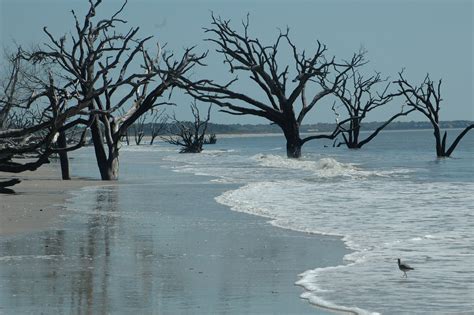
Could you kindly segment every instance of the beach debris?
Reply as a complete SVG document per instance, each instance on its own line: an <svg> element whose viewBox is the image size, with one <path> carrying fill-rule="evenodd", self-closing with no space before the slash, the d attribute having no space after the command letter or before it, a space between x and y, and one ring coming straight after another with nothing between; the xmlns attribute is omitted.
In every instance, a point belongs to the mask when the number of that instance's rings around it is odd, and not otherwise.
<svg viewBox="0 0 474 315"><path fill-rule="evenodd" d="M16 178L12 179L3 181L0 181L0 193L9 194L14 194L14 191L11 189L6 187L10 187L15 185L21 182L21 180Z"/></svg>

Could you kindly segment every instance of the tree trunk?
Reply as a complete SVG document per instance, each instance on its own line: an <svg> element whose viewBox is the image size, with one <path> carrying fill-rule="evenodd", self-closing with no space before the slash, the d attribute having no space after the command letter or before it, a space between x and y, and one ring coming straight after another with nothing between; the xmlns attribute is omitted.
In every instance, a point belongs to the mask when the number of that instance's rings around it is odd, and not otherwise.
<svg viewBox="0 0 474 315"><path fill-rule="evenodd" d="M118 179L119 171L119 151L117 145L114 145L114 149L110 150L109 157L107 161L107 178L105 179L103 177L103 180L117 180Z"/></svg>
<svg viewBox="0 0 474 315"><path fill-rule="evenodd" d="M109 152L109 156L107 159L106 157L102 158L97 158L97 161L101 176L101 180L117 180L119 172L119 151L117 145L113 145L115 146ZM98 156L96 153L96 157Z"/></svg>
<svg viewBox="0 0 474 315"><path fill-rule="evenodd" d="M300 158L301 156L301 151L303 143L300 137L298 125L295 123L288 126L287 126L283 129L284 133L287 143L286 147L287 149L287 157L290 158Z"/></svg>
<svg viewBox="0 0 474 315"><path fill-rule="evenodd" d="M107 156L105 152L102 133L97 116L96 116L91 126L91 134L94 146L94 149L96 157L97 164L101 175L101 180L111 180L108 168L109 162Z"/></svg>
<svg viewBox="0 0 474 315"><path fill-rule="evenodd" d="M68 157L68 153L65 151L59 153L60 164L61 168L62 179L65 180L70 180L69 164ZM65 132L60 132L59 135L57 142L58 142L58 147L61 148L66 148L67 144L67 142Z"/></svg>
<svg viewBox="0 0 474 315"><path fill-rule="evenodd" d="M127 146L130 145L130 142L128 130L127 131L125 135L125 138Z"/></svg>
<svg viewBox="0 0 474 315"><path fill-rule="evenodd" d="M436 149L437 157L445 157L445 151L442 142L441 138L441 134L439 128L435 126L434 130L434 134L436 141Z"/></svg>
<svg viewBox="0 0 474 315"><path fill-rule="evenodd" d="M359 148L359 141L360 125L359 121L357 121L354 123L353 138L353 144L354 144L353 148Z"/></svg>
<svg viewBox="0 0 474 315"><path fill-rule="evenodd" d="M101 175L101 179L104 180L117 180L118 178L119 166L118 151L117 149L116 153L111 154L108 159L101 160L97 160L98 165Z"/></svg>
<svg viewBox="0 0 474 315"><path fill-rule="evenodd" d="M347 144L347 148L352 149L359 149L360 147L358 143L353 141L354 142L345 143Z"/></svg>
<svg viewBox="0 0 474 315"><path fill-rule="evenodd" d="M302 149L301 141L291 139L287 139L287 157L290 158L300 158L301 156L301 147Z"/></svg>
<svg viewBox="0 0 474 315"><path fill-rule="evenodd" d="M349 149L358 149L360 148L359 144L360 124L358 118L353 118L355 119L351 119L349 135L349 141L346 141L346 144Z"/></svg>

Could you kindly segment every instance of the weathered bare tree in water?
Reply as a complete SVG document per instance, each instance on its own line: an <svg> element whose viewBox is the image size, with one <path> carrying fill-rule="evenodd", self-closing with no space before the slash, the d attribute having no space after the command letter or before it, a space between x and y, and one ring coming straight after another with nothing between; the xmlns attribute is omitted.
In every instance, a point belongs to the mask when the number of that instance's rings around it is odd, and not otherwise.
<svg viewBox="0 0 474 315"><path fill-rule="evenodd" d="M57 116L60 111L56 97L53 103L51 98L57 94L51 87L41 81L36 82L36 76L35 69L22 58L22 50L19 46L14 54L6 54L6 63L1 65L0 74L1 78L0 91L0 172L17 173L35 170L43 164L48 162L49 152L48 147L54 140L55 129L51 116ZM19 183L20 179L12 179L0 182L0 192L14 192L5 188ZM23 157L27 153L31 159L22 163L12 160L16 157ZM46 99L46 104L40 104ZM48 106L48 100L52 101Z"/></svg>
<svg viewBox="0 0 474 315"><path fill-rule="evenodd" d="M365 78L357 69L353 68L350 71L344 74L340 85L337 86L334 93L340 101L349 119L345 119L342 124L338 121L341 127L340 130L346 146L351 149L355 149L360 148L372 140L381 131L393 121L399 117L407 115L416 109L406 110L402 107L399 113L393 115L363 139L361 139L360 131L363 120L367 118L368 114L372 111L380 108L390 103L393 99L394 95L389 93L390 83L385 83L388 79L382 79L380 73ZM379 84L384 84L383 88L379 91L373 91ZM333 105L334 112L339 116L334 105Z"/></svg>
<svg viewBox="0 0 474 315"><path fill-rule="evenodd" d="M231 28L230 22L212 16L212 27L205 30L213 36L207 40L217 45L217 52L224 56L224 61L229 67L231 73L242 72L248 75L253 84L258 87L264 97L260 99L252 96L249 92L233 87L238 77L225 84L218 84L211 80L201 80L195 81L183 80L182 85L192 96L202 101L213 103L224 109L220 110L234 115L252 115L262 117L279 126L285 135L286 140L287 156L293 158L300 158L302 145L313 139L327 138L332 139L338 134L338 129L329 135L314 135L302 138L300 134L300 127L306 115L314 108L317 103L336 89L345 73L351 69L360 65L364 62L362 53L355 54L350 61L338 64L332 59L325 59L326 46L318 41L314 53L308 54L304 51L299 51L295 45L290 39L288 30L280 32L273 44L269 45L264 44L258 39L249 36L249 23L248 19L243 23L243 29L240 33ZM278 58L278 52L286 49L291 51L294 63L294 72L290 74L290 66L280 64Z"/></svg>
<svg viewBox="0 0 474 315"><path fill-rule="evenodd" d="M61 68L62 77L69 82L67 86L78 93L79 102L88 106L82 113L89 116L92 122L90 129L99 171L103 180L118 179L119 161L119 144L129 127L148 111L167 102L158 102L159 98L168 90L175 86L175 80L191 69L195 63L199 63L204 56L194 56L189 48L178 61L172 61L173 55L162 55L158 45L155 57L151 57L145 46L152 37L138 38L139 27L130 28L123 34L118 30L125 27L126 21L118 17L122 12L127 2L109 18L96 19L96 10L102 0L89 1L90 6L83 19L79 20L74 11L75 31L57 39L45 27L44 31L50 40L44 49L36 51L33 56L37 61L52 63ZM139 62L143 72L137 73L131 70ZM124 114L120 116L120 109L129 105ZM163 66L159 66L160 58Z"/></svg>
<svg viewBox="0 0 474 315"><path fill-rule="evenodd" d="M145 124L147 116L146 112L144 115L143 115L139 118L136 121L132 126L133 131L134 135L135 144L138 145L140 145L145 135Z"/></svg>
<svg viewBox="0 0 474 315"><path fill-rule="evenodd" d="M17 104L21 103L21 89L22 73L21 68L22 66L21 51L20 47L16 53L7 55L7 60L6 64L2 65L1 77L0 104L0 130L3 130L9 127L9 116L12 109Z"/></svg>
<svg viewBox="0 0 474 315"><path fill-rule="evenodd" d="M207 138L207 139L204 140L204 144L216 144L217 142L217 137L215 133L211 133Z"/></svg>
<svg viewBox="0 0 474 315"><path fill-rule="evenodd" d="M142 141L145 136L146 131L146 127L149 126L150 136L150 140L149 144L152 145L157 136L165 129L168 117L164 114L164 110L157 109L150 111L151 116L149 124L147 123L148 117L148 112L141 117L134 123L132 128L134 133L135 144L140 145Z"/></svg>
<svg viewBox="0 0 474 315"><path fill-rule="evenodd" d="M166 112L163 110L154 110L153 112L152 110L151 128L151 132L150 145L153 145L154 141L159 134L165 129L168 118L164 113Z"/></svg>
<svg viewBox="0 0 474 315"><path fill-rule="evenodd" d="M453 152L461 140L468 132L470 130L474 128L474 124L467 126L453 141L450 146L447 146L447 131L445 131L441 137L440 120L439 116L440 112L442 99L441 94L441 87L442 81L441 79L436 83L430 78L428 73L420 86L413 86L404 78L403 71L399 73L399 80L395 81L398 85L400 94L404 96L407 105L412 107L429 119L432 125L436 142L436 153L438 157L449 157Z"/></svg>
<svg viewBox="0 0 474 315"><path fill-rule="evenodd" d="M70 129L78 125L81 121L71 121L70 118L75 116L81 108L69 109L66 105L73 97L58 86L53 76L50 72L45 79L30 69L21 67L14 85L10 84L13 80L6 80L10 83L2 90L0 110L8 109L6 115L2 116L4 120L2 124L5 128L0 129L0 172L19 173L26 171L33 171L42 165L49 162L50 155L54 153L64 154L68 151L76 149L82 145L81 141L73 146L67 147L57 140ZM27 162L22 163L12 160L16 157L22 157L26 155L30 158ZM85 130L81 138L83 142L85 135ZM9 184L16 182L10 179ZM67 164L60 163L62 167ZM63 172L63 177L68 174Z"/></svg>
<svg viewBox="0 0 474 315"><path fill-rule="evenodd" d="M169 132L172 135L163 140L171 144L181 146L180 153L201 153L205 139L207 128L210 117L211 106L210 105L207 111L207 115L204 120L201 118L199 110L195 102L193 102L190 107L194 118L194 122L179 121L173 116Z"/></svg>

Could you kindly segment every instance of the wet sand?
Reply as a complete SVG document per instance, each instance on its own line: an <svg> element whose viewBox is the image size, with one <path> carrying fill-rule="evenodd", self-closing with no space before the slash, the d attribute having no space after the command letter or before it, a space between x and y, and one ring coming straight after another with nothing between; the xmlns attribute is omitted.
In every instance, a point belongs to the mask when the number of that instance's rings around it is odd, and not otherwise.
<svg viewBox="0 0 474 315"><path fill-rule="evenodd" d="M38 231L54 227L56 223L59 224L58 218L62 211L62 208L71 191L87 186L94 185L101 185L99 181L76 178L66 181L61 180L61 174L58 165L54 163L44 165L35 172L26 172L19 174L0 173L0 178L20 178L22 182L12 187L16 194L0 194L0 236Z"/></svg>
<svg viewBox="0 0 474 315"><path fill-rule="evenodd" d="M65 196L64 192L76 185L80 187L88 182L71 183L66 186L39 173L19 187L20 195L2 197L2 213L10 213L12 228L2 222L3 233L8 235L0 236L0 314L59 314L63 313L92 314L228 314L329 314L326 310L320 309L299 298L303 289L295 284L299 273L313 268L340 264L347 251L339 238L307 234L273 227L262 218L232 211L214 201L214 197L236 186L211 183L207 177L176 173L162 169L156 182L145 184L138 174L136 179L121 181L120 185L111 185L94 188L84 188L65 204L67 208L45 206L61 202ZM42 208L60 215L62 224L52 224L55 214L51 212L51 218L43 221L37 212ZM19 207L21 215L11 211Z"/></svg>

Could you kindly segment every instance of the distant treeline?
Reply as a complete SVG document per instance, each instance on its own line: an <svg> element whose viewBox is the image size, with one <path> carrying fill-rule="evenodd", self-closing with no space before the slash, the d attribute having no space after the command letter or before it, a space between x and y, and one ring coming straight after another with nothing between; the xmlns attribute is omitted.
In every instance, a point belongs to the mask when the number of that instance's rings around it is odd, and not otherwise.
<svg viewBox="0 0 474 315"><path fill-rule="evenodd" d="M281 133L281 129L277 126L272 124L221 124L209 123L208 128L208 133L223 134L248 134ZM408 122L393 122L384 128L387 130L401 130L424 129L428 129L432 128L431 123L427 121L412 121ZM301 132L332 132L336 125L333 123L318 123L316 124L307 124L301 126ZM473 123L473 121L463 120L458 120L454 121L446 121L440 122L440 127L445 129L454 128L464 128ZM362 130L374 130L385 122L369 122L361 124ZM147 136L151 135L152 126L151 122L144 125L144 131ZM163 129L163 134L167 132L164 130L170 130L171 124Z"/></svg>

